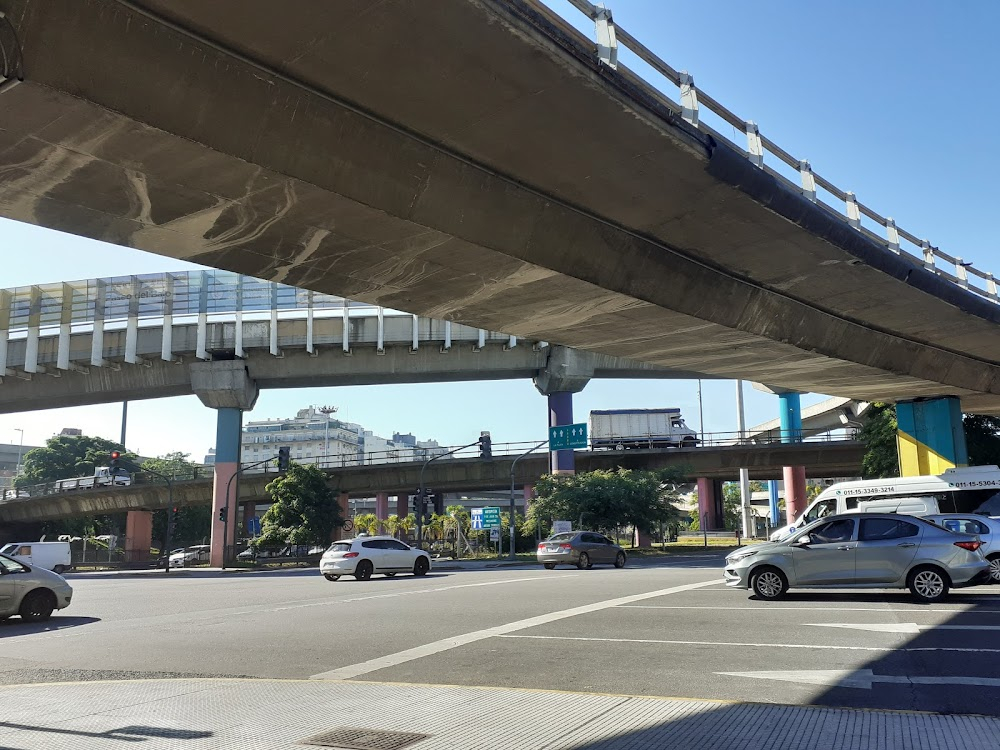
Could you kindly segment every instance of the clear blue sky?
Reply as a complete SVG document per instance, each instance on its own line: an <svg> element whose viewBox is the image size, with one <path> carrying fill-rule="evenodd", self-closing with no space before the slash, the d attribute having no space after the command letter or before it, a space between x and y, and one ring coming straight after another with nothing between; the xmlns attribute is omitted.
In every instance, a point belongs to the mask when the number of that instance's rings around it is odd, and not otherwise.
<svg viewBox="0 0 1000 750"><path fill-rule="evenodd" d="M809 159L816 171L920 237L987 270L1000 271L993 193L988 187L1000 166L997 150L987 141L1000 112L993 79L1000 68L994 31L1000 27L1000 4L984 2L949 4L914 1L815 3L792 2L724 3L709 7L693 0L607 0L618 22L677 69L692 72L698 85L797 157ZM541 439L546 432L546 403L527 380L506 382L264 391L249 419L288 416L307 404L339 404L343 416L386 436L397 430L455 445L473 440L483 428L491 431L495 442ZM195 268L170 259L0 220L1 287L114 275ZM133 402L129 410L129 447L149 456L180 449L199 459L214 442L214 415L193 397ZM591 408L680 406L694 427L697 423L696 383L689 381L594 381L575 400L575 413L582 422ZM113 404L0 416L0 442L18 442L21 427L27 444L39 444L66 425L81 427L87 433L118 439L121 406ZM735 387L732 382L704 382L706 431L735 430ZM777 399L747 388L747 420L750 425L776 416ZM550 5L591 34L589 23L564 0L550 0Z"/></svg>

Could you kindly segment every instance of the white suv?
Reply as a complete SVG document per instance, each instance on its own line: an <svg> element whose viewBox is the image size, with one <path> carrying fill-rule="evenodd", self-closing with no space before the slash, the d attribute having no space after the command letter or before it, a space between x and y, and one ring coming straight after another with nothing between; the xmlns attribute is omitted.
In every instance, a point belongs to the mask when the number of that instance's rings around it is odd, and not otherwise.
<svg viewBox="0 0 1000 750"><path fill-rule="evenodd" d="M431 570L431 558L426 552L409 546L391 536L372 536L360 535L352 540L345 540L332 543L322 556L320 563L320 571L328 581L336 581L343 575L352 575L358 580L366 580L376 573L391 577L401 572L412 573L417 576L422 576Z"/></svg>

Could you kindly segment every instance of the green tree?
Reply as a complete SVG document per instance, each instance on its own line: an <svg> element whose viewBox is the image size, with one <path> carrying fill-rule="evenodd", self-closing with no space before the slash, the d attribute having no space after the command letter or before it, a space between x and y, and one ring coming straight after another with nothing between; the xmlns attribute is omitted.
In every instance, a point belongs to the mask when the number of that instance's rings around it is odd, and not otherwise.
<svg viewBox="0 0 1000 750"><path fill-rule="evenodd" d="M723 494L724 528L728 530L742 529L742 507L740 486L738 482L728 482L723 485ZM749 483L750 493L763 491L766 487L762 482L754 480Z"/></svg>
<svg viewBox="0 0 1000 750"><path fill-rule="evenodd" d="M650 472L618 468L614 470L602 470L566 476L560 475L545 475L535 485L536 497L529 512L535 523L525 524L525 529L533 529L544 521L557 520L571 520L574 524L609 532L619 526L633 526L647 531L656 527L660 523L679 523L680 513L672 503L677 500L676 489L680 482L679 471Z"/></svg>
<svg viewBox="0 0 1000 750"><path fill-rule="evenodd" d="M93 476L95 468L108 465L111 451L119 450L126 461L135 463L138 457L134 454L126 452L120 444L100 437L57 435L47 440L45 446L31 450L23 457L23 470L15 481L15 486L22 487L64 479L89 476Z"/></svg>
<svg viewBox="0 0 1000 750"><path fill-rule="evenodd" d="M146 470L150 472L149 481L160 481L152 472L167 476L174 480L194 479L198 464L188 460L190 454L177 451L154 458L147 459L139 465L140 470Z"/></svg>
<svg viewBox="0 0 1000 750"><path fill-rule="evenodd" d="M896 439L897 425L895 405L875 402L871 404L866 414L866 422L858 433L858 439L865 443L866 450L862 462L862 476L867 479L885 477L894 477L899 475L899 459Z"/></svg>
<svg viewBox="0 0 1000 750"><path fill-rule="evenodd" d="M364 533L373 535L377 533L378 527L378 521L377 516L373 513L356 514L353 520L355 528L354 530L356 534Z"/></svg>
<svg viewBox="0 0 1000 750"><path fill-rule="evenodd" d="M1000 465L1000 418L986 415L970 415L964 415L963 422L970 465Z"/></svg>
<svg viewBox="0 0 1000 750"><path fill-rule="evenodd" d="M327 484L326 474L314 465L306 466L293 462L286 473L270 482L265 488L274 502L262 518L262 534L254 542L255 547L280 545L285 543L300 544L326 545L330 540L333 529L343 522L334 491Z"/></svg>

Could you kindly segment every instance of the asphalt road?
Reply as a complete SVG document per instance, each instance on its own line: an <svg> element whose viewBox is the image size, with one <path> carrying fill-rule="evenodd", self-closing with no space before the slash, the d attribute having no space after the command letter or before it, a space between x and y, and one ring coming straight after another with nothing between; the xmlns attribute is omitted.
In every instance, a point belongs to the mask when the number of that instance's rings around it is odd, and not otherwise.
<svg viewBox="0 0 1000 750"><path fill-rule="evenodd" d="M931 606L913 604L904 592L795 592L779 603L763 603L721 585L721 557L700 556L658 564L588 570L524 568L438 572L421 579L408 576L328 583L315 570L170 578L74 578L75 603L45 626L23 624L16 618L0 624L0 677L5 683L186 675L346 679L393 682L538 688L589 692L922 710L1000 715L1000 587L983 587L955 592L947 602Z"/></svg>

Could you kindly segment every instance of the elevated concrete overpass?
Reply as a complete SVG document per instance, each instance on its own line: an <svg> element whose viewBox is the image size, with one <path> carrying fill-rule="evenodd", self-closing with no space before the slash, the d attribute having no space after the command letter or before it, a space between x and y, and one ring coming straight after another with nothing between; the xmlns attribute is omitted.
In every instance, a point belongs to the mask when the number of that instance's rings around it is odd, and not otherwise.
<svg viewBox="0 0 1000 750"><path fill-rule="evenodd" d="M802 430L796 438L801 439L845 429L854 431L864 425L870 404L866 402L860 402L845 398L833 397L801 409ZM781 428L780 419L772 419L752 427L746 432L750 441L769 443L781 439Z"/></svg>
<svg viewBox="0 0 1000 750"><path fill-rule="evenodd" d="M746 123L747 151L726 141L697 116L712 100L683 78L680 106L613 61L592 42L533 0L301 2L283 7L277 24L272 3L250 0L0 0L12 27L1 36L8 63L0 89L0 215L276 281L482 328L675 369L869 401L954 395L967 411L1000 414L1000 311L992 278L937 250L814 174ZM801 171L802 187L787 182L766 161L776 157ZM847 212L846 218L822 203L828 195ZM883 224L884 240L865 226Z"/></svg>
<svg viewBox="0 0 1000 750"><path fill-rule="evenodd" d="M749 467L752 479L779 479L784 465L805 465L811 477L850 476L858 474L865 446L852 440L751 446L681 449L649 449L625 451L579 451L575 458L581 471L614 468L655 469L670 466L681 466L690 478L733 479L741 468ZM129 487L103 488L0 501L0 523L28 523L94 514L142 510L156 510L170 507L167 488L162 484L137 484ZM491 462L475 458L442 459L429 464L424 476L427 487L444 492L505 489L510 487L512 462L516 456L495 456ZM369 497L382 493L407 495L419 484L422 461L326 469L331 487L344 496ZM173 493L173 505L209 504L212 500L212 476L175 482ZM264 488L276 474L247 474L240 479L238 502L271 502ZM521 483L532 483L549 471L547 453L530 455L517 463L516 479Z"/></svg>

